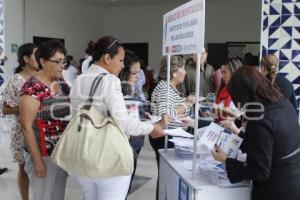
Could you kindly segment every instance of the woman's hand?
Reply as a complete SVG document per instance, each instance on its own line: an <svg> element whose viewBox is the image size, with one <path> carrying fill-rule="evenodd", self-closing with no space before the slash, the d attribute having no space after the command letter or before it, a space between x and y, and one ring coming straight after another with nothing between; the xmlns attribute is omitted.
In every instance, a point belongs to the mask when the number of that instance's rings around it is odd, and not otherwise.
<svg viewBox="0 0 300 200"><path fill-rule="evenodd" d="M165 129L168 124L173 120L171 116L169 115L164 115L161 120L157 122L154 124L154 128L150 134L152 138L157 138L162 137L166 135L168 135L162 130Z"/></svg>
<svg viewBox="0 0 300 200"><path fill-rule="evenodd" d="M185 117L180 118L180 119L185 127L188 127L186 126L190 127L194 127L194 119L190 118L192 117L187 116Z"/></svg>
<svg viewBox="0 0 300 200"><path fill-rule="evenodd" d="M158 124L160 123L156 123L155 122L154 127L151 133L150 134L151 137L153 138L157 138L162 137L166 135L167 135L162 129L160 125Z"/></svg>
<svg viewBox="0 0 300 200"><path fill-rule="evenodd" d="M193 95L188 95L190 96L186 97L185 102L185 103L190 109L192 107L195 102L195 96Z"/></svg>
<svg viewBox="0 0 300 200"><path fill-rule="evenodd" d="M168 124L173 121L173 118L169 115L166 115L162 116L161 120L159 120L156 124L155 122L155 126L157 124L161 129L165 129Z"/></svg>
<svg viewBox="0 0 300 200"><path fill-rule="evenodd" d="M220 162L225 163L227 158L227 157L224 151L222 151L216 144L215 147L211 152L212 152L212 157L213 155L214 159Z"/></svg>
<svg viewBox="0 0 300 200"><path fill-rule="evenodd" d="M240 130L238 128L235 124L234 121L228 120L223 120L225 121L222 121L221 120L220 125L225 128L230 130L231 132L235 134L239 134Z"/></svg>
<svg viewBox="0 0 300 200"><path fill-rule="evenodd" d="M208 111L204 111L206 112L201 112L199 113L200 117L209 117L213 116L213 113Z"/></svg>
<svg viewBox="0 0 300 200"><path fill-rule="evenodd" d="M33 166L34 164L34 169L36 176L40 178L44 178L46 176L47 172L46 166L43 160L40 158L41 159L34 160Z"/></svg>

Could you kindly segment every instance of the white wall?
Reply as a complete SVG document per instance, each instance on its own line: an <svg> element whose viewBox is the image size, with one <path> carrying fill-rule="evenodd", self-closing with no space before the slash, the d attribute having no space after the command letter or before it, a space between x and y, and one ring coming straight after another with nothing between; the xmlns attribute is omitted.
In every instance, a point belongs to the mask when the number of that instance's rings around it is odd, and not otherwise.
<svg viewBox="0 0 300 200"><path fill-rule="evenodd" d="M124 42L149 42L149 64L155 67L157 67L160 61L162 53L162 18L163 14L178 6L178 4L163 4L165 5L144 6L108 8L104 11L105 15L105 21L104 34L115 34ZM206 0L206 20L205 43L216 42L239 41L260 41L260 32L261 0L213 0Z"/></svg>
<svg viewBox="0 0 300 200"><path fill-rule="evenodd" d="M76 60L84 56L84 51L89 40L97 38L102 35L101 30L96 28L95 26L104 26L101 25L103 17L102 10L100 7L72 0L26 0L26 4L24 4L24 0L4 0L5 14L5 53L8 57L8 61L4 68L4 78L7 79L12 75L14 68L18 65L17 60L16 53L11 53L11 44L16 44L19 46L26 42L32 42L34 36L39 36L59 38L64 38L68 54L72 54Z"/></svg>
<svg viewBox="0 0 300 200"><path fill-rule="evenodd" d="M97 35L101 35L101 29L98 29L94 26L101 26L101 19L103 18L102 9L99 7L80 2L73 0L26 0L25 33L27 41L32 41L33 36L41 36L59 38L65 38L65 44L69 54L73 55L74 57L78 59L84 56L84 51L89 40L97 38ZM95 33L95 29L99 32Z"/></svg>
<svg viewBox="0 0 300 200"><path fill-rule="evenodd" d="M213 42L228 42L237 41L235 42L248 41L259 42L260 40L261 9L261 0L219 0L217 1L207 0L206 7L206 43Z"/></svg>
<svg viewBox="0 0 300 200"><path fill-rule="evenodd" d="M13 69L17 66L16 55L16 53L11 53L11 44L15 44L20 45L24 43L24 1L22 0L4 0L4 17L5 45L5 54L8 58L8 62L5 64L4 69L4 79L7 79L7 74L11 74Z"/></svg>
<svg viewBox="0 0 300 200"><path fill-rule="evenodd" d="M163 14L179 5L177 4L168 4L166 5L140 6L126 7L112 8L108 8L104 11L105 15L105 19L104 34L113 34L117 36L122 42L149 42L149 64L153 66L157 66L162 56L162 18Z"/></svg>
<svg viewBox="0 0 300 200"><path fill-rule="evenodd" d="M23 22L24 10L23 0L5 0L5 19L6 51L9 61L7 65L10 69L16 66L16 59L15 54L10 53L11 42L19 45L25 42L31 42L33 35L51 37L64 38L68 52L76 58L83 56L85 47L87 42L92 39L96 39L104 35L111 34L115 35L123 42L149 42L149 64L156 68L161 59L162 27L162 18L163 14L178 6L178 4L171 4L107 8L102 8L98 6L79 2L74 0L26 0L25 11L25 31ZM260 41L260 30L261 0L206 0L206 25L205 42L250 41ZM7 76L10 76L12 70L9 71L6 66ZM25 33L25 39L22 37Z"/></svg>

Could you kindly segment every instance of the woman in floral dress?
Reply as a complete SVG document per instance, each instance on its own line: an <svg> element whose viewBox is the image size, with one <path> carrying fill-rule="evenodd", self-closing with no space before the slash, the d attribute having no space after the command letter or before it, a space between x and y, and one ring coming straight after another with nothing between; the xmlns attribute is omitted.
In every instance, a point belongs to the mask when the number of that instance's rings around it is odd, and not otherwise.
<svg viewBox="0 0 300 200"><path fill-rule="evenodd" d="M51 154L58 141L59 137L63 132L67 123L63 118L70 114L70 110L68 97L64 94L59 82L62 77L62 72L64 68L66 50L62 43L56 40L51 40L43 42L39 45L36 55L40 70L36 74L26 81L21 90L20 97L20 120L25 143L25 161L26 159L25 170L29 177L32 195L32 200L64 200L67 176L66 172L54 163L51 159Z"/></svg>
<svg viewBox="0 0 300 200"><path fill-rule="evenodd" d="M24 144L23 140L24 140L21 130L19 115L20 91L23 85L27 79L34 75L38 68L38 65L35 59L34 55L36 50L36 46L31 43L26 43L19 47L18 52L18 59L19 65L15 71L14 75L12 76L4 90L3 99L3 113L7 115L14 115L12 122L11 129L11 149L14 162L19 162L19 170L17 178L20 193L23 200L28 200L29 182L28 176L24 170L25 161L24 160Z"/></svg>

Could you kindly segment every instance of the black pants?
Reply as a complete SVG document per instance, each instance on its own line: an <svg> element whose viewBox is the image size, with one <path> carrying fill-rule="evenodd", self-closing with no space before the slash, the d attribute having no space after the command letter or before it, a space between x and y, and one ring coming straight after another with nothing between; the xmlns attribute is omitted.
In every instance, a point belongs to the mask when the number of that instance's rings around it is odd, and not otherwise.
<svg viewBox="0 0 300 200"><path fill-rule="evenodd" d="M155 152L156 160L157 161L158 173L157 183L156 190L156 200L158 200L158 195L159 189L158 191L159 183L159 155L158 151L159 149L163 149L164 147L165 141L165 137L158 138L154 139L150 136L149 137L149 141L152 147ZM174 148L174 144L170 142L169 141L167 147L170 148ZM173 138L169 136L168 138Z"/></svg>
<svg viewBox="0 0 300 200"><path fill-rule="evenodd" d="M137 163L138 156L142 148L137 149L133 150L135 151L134 160L134 169L132 174L130 183L126 199L127 199L128 196L131 189L132 182L136 171Z"/></svg>

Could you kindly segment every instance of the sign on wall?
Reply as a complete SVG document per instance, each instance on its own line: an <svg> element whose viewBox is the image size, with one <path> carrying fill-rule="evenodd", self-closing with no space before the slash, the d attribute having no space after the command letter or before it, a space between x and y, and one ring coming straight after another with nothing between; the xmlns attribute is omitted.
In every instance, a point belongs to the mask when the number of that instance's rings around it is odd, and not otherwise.
<svg viewBox="0 0 300 200"><path fill-rule="evenodd" d="M167 13L163 17L163 55L194 54L203 52L204 42L204 36L205 14L205 0L193 0Z"/></svg>
<svg viewBox="0 0 300 200"><path fill-rule="evenodd" d="M17 53L18 51L18 45L16 44L11 44L11 53Z"/></svg>

